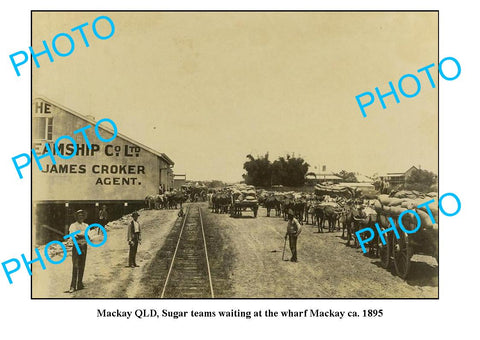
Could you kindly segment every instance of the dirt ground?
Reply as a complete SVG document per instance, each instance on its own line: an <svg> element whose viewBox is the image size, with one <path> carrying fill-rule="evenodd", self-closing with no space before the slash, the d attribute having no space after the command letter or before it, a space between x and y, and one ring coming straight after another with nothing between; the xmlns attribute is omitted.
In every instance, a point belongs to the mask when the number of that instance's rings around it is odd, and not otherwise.
<svg viewBox="0 0 480 340"><path fill-rule="evenodd" d="M414 255L410 277L406 282L381 267L379 259L366 256L358 249L346 246L340 232L318 234L317 228L305 224L298 242L298 264L282 260L286 222L277 217L266 217L266 209L260 208L256 219L250 211L239 218L232 218L225 214L212 214L205 203L201 204L213 286L215 297L233 298L438 298L438 267L434 258ZM70 254L60 266L47 263L47 269L42 271L38 263L34 265L33 286L33 297L60 298L158 298L169 266L181 225L181 220L177 218L177 210L151 210L141 211L139 220L142 224L142 243L139 247L137 258L138 268L127 268L128 246L126 239L126 227L130 217L114 222L108 232L108 241L98 249L89 246L84 279L86 289L70 294L65 292L69 287L72 265ZM291 257L287 243L286 259Z"/></svg>
<svg viewBox="0 0 480 340"><path fill-rule="evenodd" d="M438 267L434 258L417 255L413 257L410 279L404 281L381 267L379 259L366 257L360 250L345 245L346 241L341 238L341 232L319 233L317 228L310 225L304 225L298 240L298 262L282 261L282 254L286 224L280 217L266 217L266 209L260 208L256 219L251 212L246 212L242 218L231 218L227 215L206 213L206 229L219 228L223 241L231 252L234 260L231 275L233 296L241 298L274 298L434 298L438 297ZM287 241L286 260L291 257Z"/></svg>
<svg viewBox="0 0 480 340"><path fill-rule="evenodd" d="M32 298L125 298L134 297L143 277L148 276L146 272L151 261L169 233L177 218L178 210L141 210L139 219L142 229L142 243L138 246L137 263L140 267L134 268L127 267L129 247L127 241L127 226L132 217L127 216L108 225L114 225L109 228L107 242L103 245L97 248L88 247L84 278L85 289L72 294L66 293L70 286L72 266L71 253L64 262L58 265L47 263L47 269L43 271L38 264L33 265ZM99 241L91 240L97 244L101 239L101 235ZM53 260L59 261L60 257Z"/></svg>

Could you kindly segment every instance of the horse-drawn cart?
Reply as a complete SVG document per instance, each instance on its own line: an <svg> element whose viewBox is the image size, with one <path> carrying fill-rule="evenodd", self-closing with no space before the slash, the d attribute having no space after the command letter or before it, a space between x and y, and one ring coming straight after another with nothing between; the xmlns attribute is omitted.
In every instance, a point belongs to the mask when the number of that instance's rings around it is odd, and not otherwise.
<svg viewBox="0 0 480 340"><path fill-rule="evenodd" d="M255 189L253 186L240 186L231 189L231 198L230 213L232 217L237 217L241 216L243 211L251 210L256 219L258 211L259 204Z"/></svg>
<svg viewBox="0 0 480 340"><path fill-rule="evenodd" d="M257 217L258 210L259 206L258 200L245 200L241 201L236 201L232 202L231 207L231 215L232 217L236 217L241 216L243 211L251 210L252 211L255 218Z"/></svg>
<svg viewBox="0 0 480 340"><path fill-rule="evenodd" d="M419 209L406 202L400 207L390 207L390 209L376 209L378 214L378 223L382 231L386 230L392 226L388 218L391 218L399 235L398 239L393 230L389 231L384 236L386 242L385 245L377 235L376 239L378 247L378 253L380 257L382 267L388 269L393 264L397 275L405 280L408 277L411 266L411 259L414 254L426 255L434 257L438 264L438 224L433 224L430 218L423 208ZM411 232L407 233L399 227L399 215L407 208L416 212L420 218L420 227L417 231L413 232L417 227L417 218L411 213L404 214L402 217L402 223L405 229ZM435 221L438 221L438 207L432 207L432 211ZM424 202L429 199L423 199ZM419 203L418 199L415 203Z"/></svg>
<svg viewBox="0 0 480 340"><path fill-rule="evenodd" d="M398 216L387 216L391 217L397 227L397 230L400 237L398 240L393 230L384 235L386 244L382 243L378 236L378 251L383 269L388 269L393 264L397 275L405 280L408 276L411 265L411 259L414 254L434 256L438 264L438 228L432 228L421 226L419 230L413 233L407 233L400 228L398 224ZM417 225L416 220L412 221L405 216L401 219L406 230L413 231ZM379 215L381 231L388 229L390 225L385 215Z"/></svg>

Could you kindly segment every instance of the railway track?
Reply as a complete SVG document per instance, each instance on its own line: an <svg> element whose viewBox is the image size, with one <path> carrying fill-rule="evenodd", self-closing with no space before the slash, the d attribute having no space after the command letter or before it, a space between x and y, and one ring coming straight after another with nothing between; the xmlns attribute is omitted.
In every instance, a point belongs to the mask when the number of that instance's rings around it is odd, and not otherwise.
<svg viewBox="0 0 480 340"><path fill-rule="evenodd" d="M161 294L161 298L214 298L214 295L209 262L202 215L200 207L189 206L184 217L180 232Z"/></svg>

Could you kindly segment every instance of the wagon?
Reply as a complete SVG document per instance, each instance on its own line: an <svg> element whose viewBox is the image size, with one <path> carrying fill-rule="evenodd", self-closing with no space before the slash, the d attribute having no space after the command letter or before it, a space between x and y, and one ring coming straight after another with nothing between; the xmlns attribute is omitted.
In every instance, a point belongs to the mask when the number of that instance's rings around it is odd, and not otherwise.
<svg viewBox="0 0 480 340"><path fill-rule="evenodd" d="M231 199L230 208L230 216L235 217L241 216L243 211L251 210L256 218L259 206L257 194L254 186L244 185L238 185L230 188L230 201Z"/></svg>
<svg viewBox="0 0 480 340"><path fill-rule="evenodd" d="M231 205L231 216L235 217L240 216L242 215L242 211L246 211L249 209L252 211L255 218L257 217L258 210L259 206L258 201L256 202L236 202Z"/></svg>
<svg viewBox="0 0 480 340"><path fill-rule="evenodd" d="M252 211L255 218L257 217L258 210L259 206L258 200L252 200L234 201L232 196L232 202L231 206L230 213L232 217L236 217L241 216L243 211L251 210Z"/></svg>
<svg viewBox="0 0 480 340"><path fill-rule="evenodd" d="M382 267L388 269L393 264L397 275L403 279L407 278L409 274L411 266L411 257L415 254L434 256L438 264L438 225L432 227L426 227L422 225L419 230L413 233L407 233L400 228L398 222L398 216L387 216L383 214L378 214L379 220L379 225L382 231L391 227L387 217L391 217L397 228L400 237L398 240L393 230L384 235L386 244L383 244L378 236L376 238L378 246L378 252ZM406 218L407 214L402 218L402 222L406 230L412 231L416 228L417 223L415 218Z"/></svg>

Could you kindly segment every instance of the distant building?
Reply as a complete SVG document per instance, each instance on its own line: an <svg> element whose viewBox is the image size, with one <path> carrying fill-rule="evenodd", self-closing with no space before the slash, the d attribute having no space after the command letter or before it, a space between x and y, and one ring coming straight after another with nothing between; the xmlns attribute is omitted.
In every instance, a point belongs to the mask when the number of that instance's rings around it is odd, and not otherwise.
<svg viewBox="0 0 480 340"><path fill-rule="evenodd" d="M186 174L174 174L173 177L173 188L178 190L181 189L182 186L186 184Z"/></svg>
<svg viewBox="0 0 480 340"><path fill-rule="evenodd" d="M405 184L407 179L411 174L414 170L418 170L414 165L404 172L395 172L379 175L379 179L389 183L390 186L400 185L404 185Z"/></svg>
<svg viewBox="0 0 480 340"><path fill-rule="evenodd" d="M327 172L326 170L321 172L315 172L317 173L311 172L307 173L305 177L305 181L307 185L314 185L320 183L331 182L329 183L337 184L343 181L343 179L342 178L338 176L333 174L332 172Z"/></svg>

